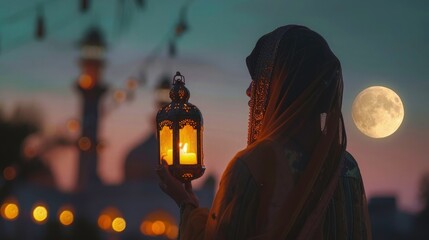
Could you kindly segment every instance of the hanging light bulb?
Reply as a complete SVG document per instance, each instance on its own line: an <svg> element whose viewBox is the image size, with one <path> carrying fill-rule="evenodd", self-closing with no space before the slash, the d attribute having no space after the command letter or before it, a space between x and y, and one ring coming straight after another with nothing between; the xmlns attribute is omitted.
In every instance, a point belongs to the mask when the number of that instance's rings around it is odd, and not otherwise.
<svg viewBox="0 0 429 240"><path fill-rule="evenodd" d="M176 45L174 40L172 40L171 42L170 40L169 47L169 56L173 58L174 57L176 56L177 50Z"/></svg>
<svg viewBox="0 0 429 240"><path fill-rule="evenodd" d="M45 36L46 33L45 28L45 22L44 20L42 7L39 7L38 15L36 21L36 27L35 36L37 40L43 40Z"/></svg>
<svg viewBox="0 0 429 240"><path fill-rule="evenodd" d="M135 0L136 5L141 9L143 9L144 8L146 3L145 0Z"/></svg>
<svg viewBox="0 0 429 240"><path fill-rule="evenodd" d="M187 8L185 7L183 8L182 8L179 21L176 25L175 34L176 32L176 37L180 37L182 34L188 30L188 25L186 20Z"/></svg>
<svg viewBox="0 0 429 240"><path fill-rule="evenodd" d="M182 17L176 26L176 30L175 28L176 34L177 35L175 36L180 37L186 30L187 32L188 26L184 18L183 19Z"/></svg>
<svg viewBox="0 0 429 240"><path fill-rule="evenodd" d="M89 0L81 0L80 3L80 11L83 13L87 12L89 8Z"/></svg>

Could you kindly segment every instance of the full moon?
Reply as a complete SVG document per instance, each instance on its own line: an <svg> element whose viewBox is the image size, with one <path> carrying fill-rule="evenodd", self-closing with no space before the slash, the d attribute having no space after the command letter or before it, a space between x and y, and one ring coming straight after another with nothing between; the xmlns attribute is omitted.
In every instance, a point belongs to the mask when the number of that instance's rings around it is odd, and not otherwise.
<svg viewBox="0 0 429 240"><path fill-rule="evenodd" d="M394 133L398 129L402 122L404 117L404 109L403 104L399 96L391 89L381 86L374 86L367 88L358 94L353 103L352 108L352 117L355 124L360 131L366 135L373 138L384 138Z"/></svg>

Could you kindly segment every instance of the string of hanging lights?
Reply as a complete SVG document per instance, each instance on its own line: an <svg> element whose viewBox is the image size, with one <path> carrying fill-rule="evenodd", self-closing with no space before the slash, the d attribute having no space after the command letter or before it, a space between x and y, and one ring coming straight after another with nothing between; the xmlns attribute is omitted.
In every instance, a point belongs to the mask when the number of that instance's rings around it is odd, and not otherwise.
<svg viewBox="0 0 429 240"><path fill-rule="evenodd" d="M35 36L36 39L39 40L43 40L43 39L45 36L45 23L43 11L43 6L39 6L38 9L38 13L36 21Z"/></svg>
<svg viewBox="0 0 429 240"><path fill-rule="evenodd" d="M63 29L67 25L72 23L74 21L64 21L64 19L55 21L50 20L49 24L47 24L46 18L47 8L49 4L62 2L58 0L46 0L33 5L32 5L1 19L0 20L0 26L3 26L14 23L35 15L35 26L33 38L36 40L41 41L47 37L47 34L51 34L57 30ZM181 37L188 30L189 26L187 20L187 11L193 0L188 0L181 6L179 17L172 27L173 31L168 33L168 36L159 43L142 62L141 72L145 72L148 66L158 57L166 44L168 47L168 55L173 58L177 53L177 39ZM126 3L134 6L140 9L144 9L146 6L146 0L117 0L119 5L118 9L123 9L117 13L118 20L116 33L119 34L130 25L131 17L131 12L125 10ZM0 49L3 52L20 46L32 40L29 36L22 37L8 41L12 46L5 46L4 34L0 34ZM80 0L78 8L81 14L87 14L91 9L91 0ZM69 18L75 19L79 16L70 16ZM48 25L50 29L46 29ZM57 24L59 22L62 24Z"/></svg>
<svg viewBox="0 0 429 240"><path fill-rule="evenodd" d="M143 61L140 76L144 76L143 78L139 78L131 77L126 80L125 86L111 90L109 95L111 95L109 104L104 108L104 114L108 114L113 110L119 107L124 103L132 101L134 98L135 92L138 87L142 86L146 83L145 74L146 71L151 65L157 57L161 55L161 51L167 49L167 55L171 58L175 57L177 53L177 43L178 38L182 37L185 33L189 29L186 17L188 8L192 0L185 2L180 11L179 17L176 22L172 25L171 30L167 35L153 50ZM162 91L162 89L158 89L159 85L156 90L157 94ZM76 121L78 120L72 119L68 121ZM170 87L170 84L168 84L168 92ZM166 49L165 46L167 42L167 47Z"/></svg>
<svg viewBox="0 0 429 240"><path fill-rule="evenodd" d="M49 19L49 23L45 20L49 9L55 9L56 12L60 8L70 8L64 4L69 4L69 1L51 0L47 0L43 1L39 1L35 4L27 6L11 14L0 19L0 25L2 29L12 26L23 21L28 21L35 16L34 31L33 35L26 34L22 36L8 36L9 41L4 41L6 34L0 35L0 50L4 52L18 47L33 40L41 41L45 39L48 33L51 34L58 30L64 29L65 23L69 24L74 21L63 21L65 19ZM82 15L91 12L92 0L78 0L77 11ZM145 9L146 1L144 0L117 0L120 5L123 6L127 4L132 7L135 7L141 10ZM131 13L123 11L118 14L117 19L122 18L123 21L117 26L120 28L126 28L129 26L131 19ZM73 14L73 16L67 16L72 20L74 20L79 17L79 14ZM63 5L53 8L54 4L61 4ZM121 29L117 32L122 33ZM55 24L60 22L63 24ZM50 27L48 32L47 27Z"/></svg>
<svg viewBox="0 0 429 240"><path fill-rule="evenodd" d="M108 113L125 103L133 100L138 88L144 86L146 82L145 73L157 57L160 56L162 51L166 49L169 57L174 58L177 54L177 40L182 37L189 29L187 18L188 8L194 0L188 0L181 6L178 18L172 25L166 37L159 42L146 58L143 59L140 69L140 78L132 77L128 78L121 87L112 89L109 94L110 98L108 104L105 109L105 113ZM0 24L11 23L20 19L28 17L29 12L34 12L33 16L36 16L34 38L39 41L43 41L46 37L47 34L52 34L53 30L52 28L47 31L46 26L47 24L45 16L47 9L47 5L59 1L51 0L41 1L36 5L31 6L0 20ZM71 137L75 136L74 133L79 131L80 125L79 121L74 118L72 118L65 121L63 125L68 131ZM91 0L80 0L79 3L78 8L81 14L87 14L91 9ZM145 0L118 0L118 3L124 7L126 1L128 1L127 4L134 4L140 9L144 9L146 4ZM55 22L48 25L50 26L55 26ZM0 34L0 44L2 43ZM57 25L59 28L64 26Z"/></svg>

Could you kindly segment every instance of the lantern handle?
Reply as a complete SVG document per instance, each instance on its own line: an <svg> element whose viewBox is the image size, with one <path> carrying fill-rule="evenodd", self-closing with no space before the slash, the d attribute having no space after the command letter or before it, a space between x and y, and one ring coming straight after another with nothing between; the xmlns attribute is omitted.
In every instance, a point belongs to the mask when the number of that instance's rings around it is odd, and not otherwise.
<svg viewBox="0 0 429 240"><path fill-rule="evenodd" d="M177 81L182 82L184 85L185 83L185 77L182 75L181 74L178 70L173 78L173 85L176 84Z"/></svg>

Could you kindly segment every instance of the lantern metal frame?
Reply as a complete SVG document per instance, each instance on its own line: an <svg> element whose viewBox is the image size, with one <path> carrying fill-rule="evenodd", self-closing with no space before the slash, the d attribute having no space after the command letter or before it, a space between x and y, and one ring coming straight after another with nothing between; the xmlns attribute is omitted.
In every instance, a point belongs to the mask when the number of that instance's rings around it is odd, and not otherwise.
<svg viewBox="0 0 429 240"><path fill-rule="evenodd" d="M156 116L157 132L159 154L159 164L161 164L163 159L162 153L160 131L167 125L172 131L172 164L168 166L170 173L182 182L188 182L202 176L205 172L205 168L203 158L203 118L199 109L194 105L188 102L190 96L190 92L185 86L185 77L178 72L177 71L173 79L173 85L169 94L171 101L170 103L160 108ZM180 164L180 129L187 125L192 126L192 128L196 130L197 135L196 140L196 156L197 164Z"/></svg>

